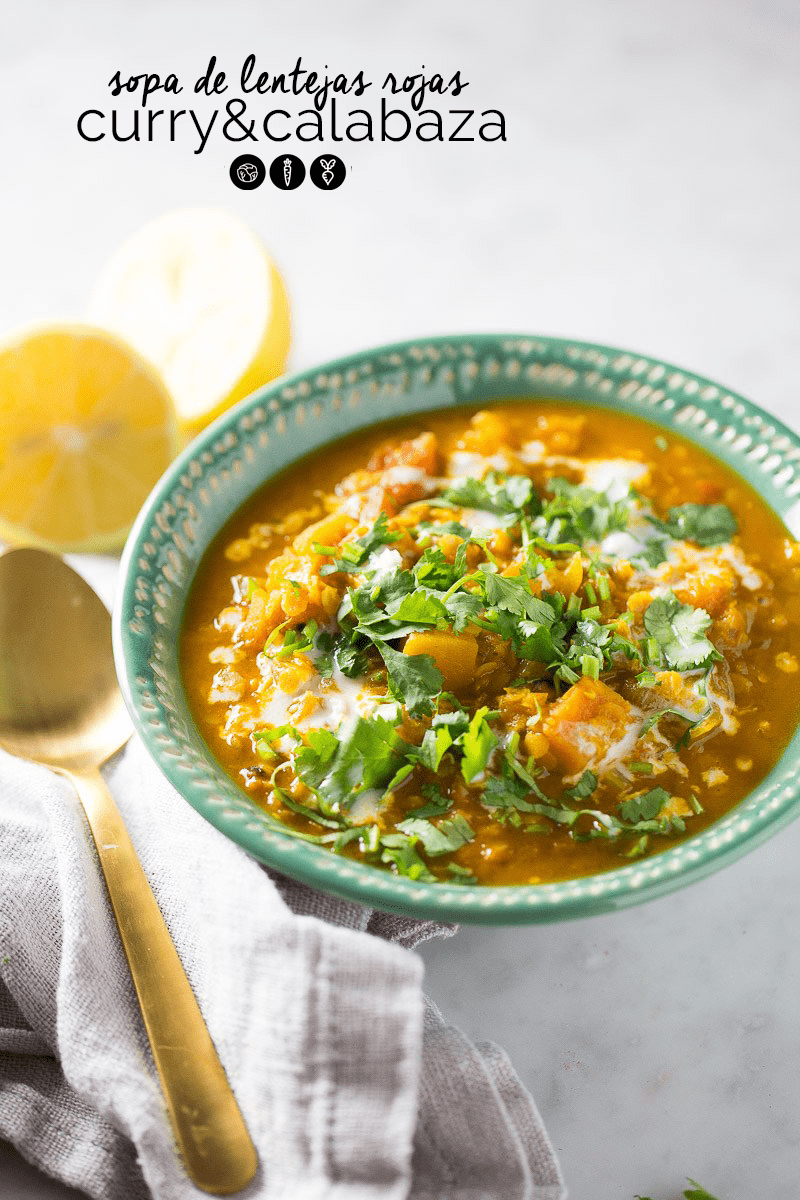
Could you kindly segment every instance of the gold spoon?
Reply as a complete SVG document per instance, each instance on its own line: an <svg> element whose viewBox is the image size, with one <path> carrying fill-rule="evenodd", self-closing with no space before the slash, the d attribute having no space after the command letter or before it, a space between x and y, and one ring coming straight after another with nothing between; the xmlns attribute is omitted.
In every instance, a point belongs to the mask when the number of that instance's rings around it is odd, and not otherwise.
<svg viewBox="0 0 800 1200"><path fill-rule="evenodd" d="M190 1179L201 1189L223 1196L240 1190L252 1179L257 1167L256 1152L163 919L113 799L98 768L130 738L131 729L114 671L109 613L89 585L58 557L36 549L15 549L0 555L0 745L10 753L48 766L71 779L82 803L95 843L178 1145Z"/></svg>

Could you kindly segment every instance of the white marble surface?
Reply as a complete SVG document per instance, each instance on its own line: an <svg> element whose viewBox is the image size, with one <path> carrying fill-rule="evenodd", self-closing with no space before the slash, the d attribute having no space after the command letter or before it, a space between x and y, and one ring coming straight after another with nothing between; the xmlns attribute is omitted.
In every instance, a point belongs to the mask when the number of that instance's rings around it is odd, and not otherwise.
<svg viewBox="0 0 800 1200"><path fill-rule="evenodd" d="M227 205L262 231L287 277L296 313L294 365L302 367L361 346L423 333L491 329L564 333L652 352L717 378L798 426L797 332L800 313L800 166L796 121L800 96L800 13L792 0L637 2L412 0L400 7L363 0L332 3L114 3L30 1L5 8L0 37L0 328L47 316L79 316L97 268L121 237L164 209L198 202ZM536 1096L562 1159L572 1200L677 1200L686 1174L700 1180L722 1200L796 1200L800 1190L800 825L795 825L733 867L673 897L616 915L536 929L469 929L424 951L429 992L467 1033L501 1042ZM73 129L79 110L107 105L104 85L115 69L199 72L212 52L231 67L253 50L269 69L290 67L296 56L377 77L387 70L462 69L475 107L501 107L509 120L506 145L378 145L348 148L351 177L337 192L236 192L227 180L232 148L221 141L197 157L187 145L82 145ZM5 1200L50 1200L76 1195L43 1178L0 1145L0 1195Z"/></svg>

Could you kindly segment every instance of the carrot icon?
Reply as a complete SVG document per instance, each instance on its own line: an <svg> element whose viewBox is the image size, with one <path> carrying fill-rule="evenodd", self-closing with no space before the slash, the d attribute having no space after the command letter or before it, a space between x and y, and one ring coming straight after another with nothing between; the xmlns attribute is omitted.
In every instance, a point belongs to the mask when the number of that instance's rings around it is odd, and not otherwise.
<svg viewBox="0 0 800 1200"><path fill-rule="evenodd" d="M287 190L290 186L290 182L292 170L292 160L288 157L284 159L283 166L283 171L285 183Z"/></svg>

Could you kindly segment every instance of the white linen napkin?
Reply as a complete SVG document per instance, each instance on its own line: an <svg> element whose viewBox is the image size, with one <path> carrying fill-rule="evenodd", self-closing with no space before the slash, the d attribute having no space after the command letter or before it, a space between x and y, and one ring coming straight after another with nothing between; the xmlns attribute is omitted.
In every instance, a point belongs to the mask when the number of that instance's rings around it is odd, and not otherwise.
<svg viewBox="0 0 800 1200"><path fill-rule="evenodd" d="M472 1044L421 995L422 961L411 949L423 939L453 933L453 928L387 915L330 897L267 871L197 815L171 788L135 737L106 773L259 1152L259 1172L241 1196L262 1200L562 1200L565 1194L557 1162L537 1110L499 1047ZM47 770L0 753L0 1134L43 1171L99 1200L186 1200L204 1195L189 1182L177 1157L150 1052L88 827L69 784Z"/></svg>

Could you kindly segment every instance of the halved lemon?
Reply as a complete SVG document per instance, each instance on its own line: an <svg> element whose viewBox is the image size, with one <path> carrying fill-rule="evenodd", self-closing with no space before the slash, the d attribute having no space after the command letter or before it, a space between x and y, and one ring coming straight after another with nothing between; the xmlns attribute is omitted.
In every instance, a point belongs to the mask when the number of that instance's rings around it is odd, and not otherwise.
<svg viewBox="0 0 800 1200"><path fill-rule="evenodd" d="M13 335L0 344L0 536L4 541L56 550L104 551L119 548L147 494L177 452L180 438L173 402L157 373L130 347L107 332L86 326L47 326Z"/></svg>
<svg viewBox="0 0 800 1200"><path fill-rule="evenodd" d="M90 320L121 335L158 369L175 401L180 422L187 436L199 431L226 408L284 371L290 343L289 305L281 277L258 237L236 217L221 211L198 209L168 213L145 226L114 253L97 283L89 305Z"/></svg>

